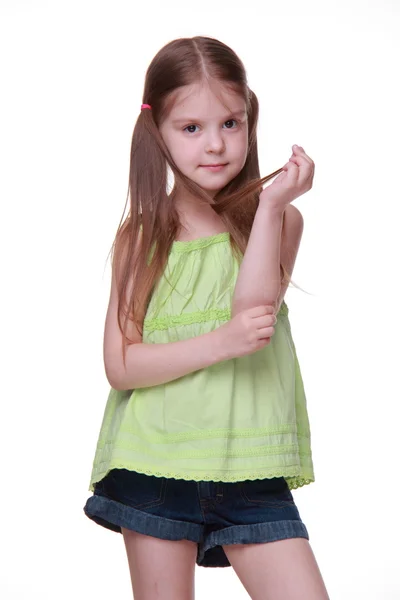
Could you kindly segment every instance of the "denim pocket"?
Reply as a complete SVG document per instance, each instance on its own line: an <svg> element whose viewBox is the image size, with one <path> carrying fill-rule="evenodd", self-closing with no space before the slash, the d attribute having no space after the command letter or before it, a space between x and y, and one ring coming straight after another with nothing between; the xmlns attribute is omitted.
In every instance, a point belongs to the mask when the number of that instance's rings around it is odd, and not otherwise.
<svg viewBox="0 0 400 600"><path fill-rule="evenodd" d="M294 499L286 481L282 476L277 478L250 481L248 480L242 482L240 488L242 498L246 503L262 505L274 507L283 507L289 504L294 504Z"/></svg>
<svg viewBox="0 0 400 600"><path fill-rule="evenodd" d="M114 500L119 501L133 508L144 509L162 505L165 500L167 481L165 477L150 476L125 469L112 469L103 481L102 490L103 494Z"/></svg>

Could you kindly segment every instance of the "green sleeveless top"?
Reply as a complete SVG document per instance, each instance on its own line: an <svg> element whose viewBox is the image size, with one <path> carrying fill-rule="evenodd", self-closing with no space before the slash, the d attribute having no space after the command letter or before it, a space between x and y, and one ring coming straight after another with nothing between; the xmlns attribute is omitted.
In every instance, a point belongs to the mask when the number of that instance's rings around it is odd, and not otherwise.
<svg viewBox="0 0 400 600"><path fill-rule="evenodd" d="M186 480L231 482L284 476L291 490L314 481L309 424L304 387L290 327L287 304L283 302L277 317L274 334L269 345L253 354L221 362L164 384L133 390L110 390L96 448L89 490L93 491L95 482L100 481L112 468L124 468L146 474ZM183 340L214 330L230 319L233 294L240 265L232 252L228 232L186 242L177 241L173 243L165 270L151 297L143 326L143 343L162 343Z"/></svg>

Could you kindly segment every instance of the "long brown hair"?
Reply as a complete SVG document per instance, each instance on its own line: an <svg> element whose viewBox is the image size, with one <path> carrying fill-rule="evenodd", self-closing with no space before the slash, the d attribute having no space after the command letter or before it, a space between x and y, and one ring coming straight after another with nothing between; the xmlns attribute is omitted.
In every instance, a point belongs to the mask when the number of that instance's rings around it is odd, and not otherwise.
<svg viewBox="0 0 400 600"><path fill-rule="evenodd" d="M128 322L133 322L141 333L143 322L151 294L165 267L171 246L180 228L180 222L174 203L174 196L178 183L201 200L210 203L210 199L206 192L181 172L174 162L160 134L159 125L172 106L176 94L181 87L204 81L211 85L215 82L223 84L242 96L246 103L248 119L248 152L247 159L240 173L214 196L213 208L219 214L231 237L232 250L238 258L244 254L259 201L262 185L283 170L281 169L260 179L257 145L257 127L259 107L256 95L248 86L244 65L232 49L218 40L207 37L197 37L176 39L164 46L156 55L149 66L146 75L142 102L151 105L151 110L141 110L134 128L131 145L129 183L130 210L124 221L122 216L112 248L113 260L119 298L118 311L118 323L125 343L132 343L127 334ZM175 182L171 193L167 192L168 178L167 163L172 171ZM290 283L290 277L281 264L282 279ZM123 342L123 354L124 362L126 348Z"/></svg>

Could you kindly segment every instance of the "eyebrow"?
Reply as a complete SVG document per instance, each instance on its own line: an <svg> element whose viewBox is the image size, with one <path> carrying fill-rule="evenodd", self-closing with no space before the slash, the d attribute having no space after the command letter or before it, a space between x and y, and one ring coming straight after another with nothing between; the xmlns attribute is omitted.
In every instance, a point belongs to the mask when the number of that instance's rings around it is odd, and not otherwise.
<svg viewBox="0 0 400 600"><path fill-rule="evenodd" d="M182 118L176 119L172 121L173 124L188 123L196 123L201 122L201 120L197 118L192 118L186 117L188 118ZM225 118L224 117L223 121L229 120L232 117L242 117L246 114L246 110L239 110L231 113Z"/></svg>

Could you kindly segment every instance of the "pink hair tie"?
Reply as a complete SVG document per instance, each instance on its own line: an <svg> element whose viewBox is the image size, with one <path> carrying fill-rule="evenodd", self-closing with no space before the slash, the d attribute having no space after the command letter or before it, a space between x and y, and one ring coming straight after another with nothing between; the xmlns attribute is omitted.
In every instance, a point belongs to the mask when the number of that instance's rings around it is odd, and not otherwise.
<svg viewBox="0 0 400 600"><path fill-rule="evenodd" d="M148 104L142 104L141 106L141 110L142 109L146 108L151 109L151 106Z"/></svg>

